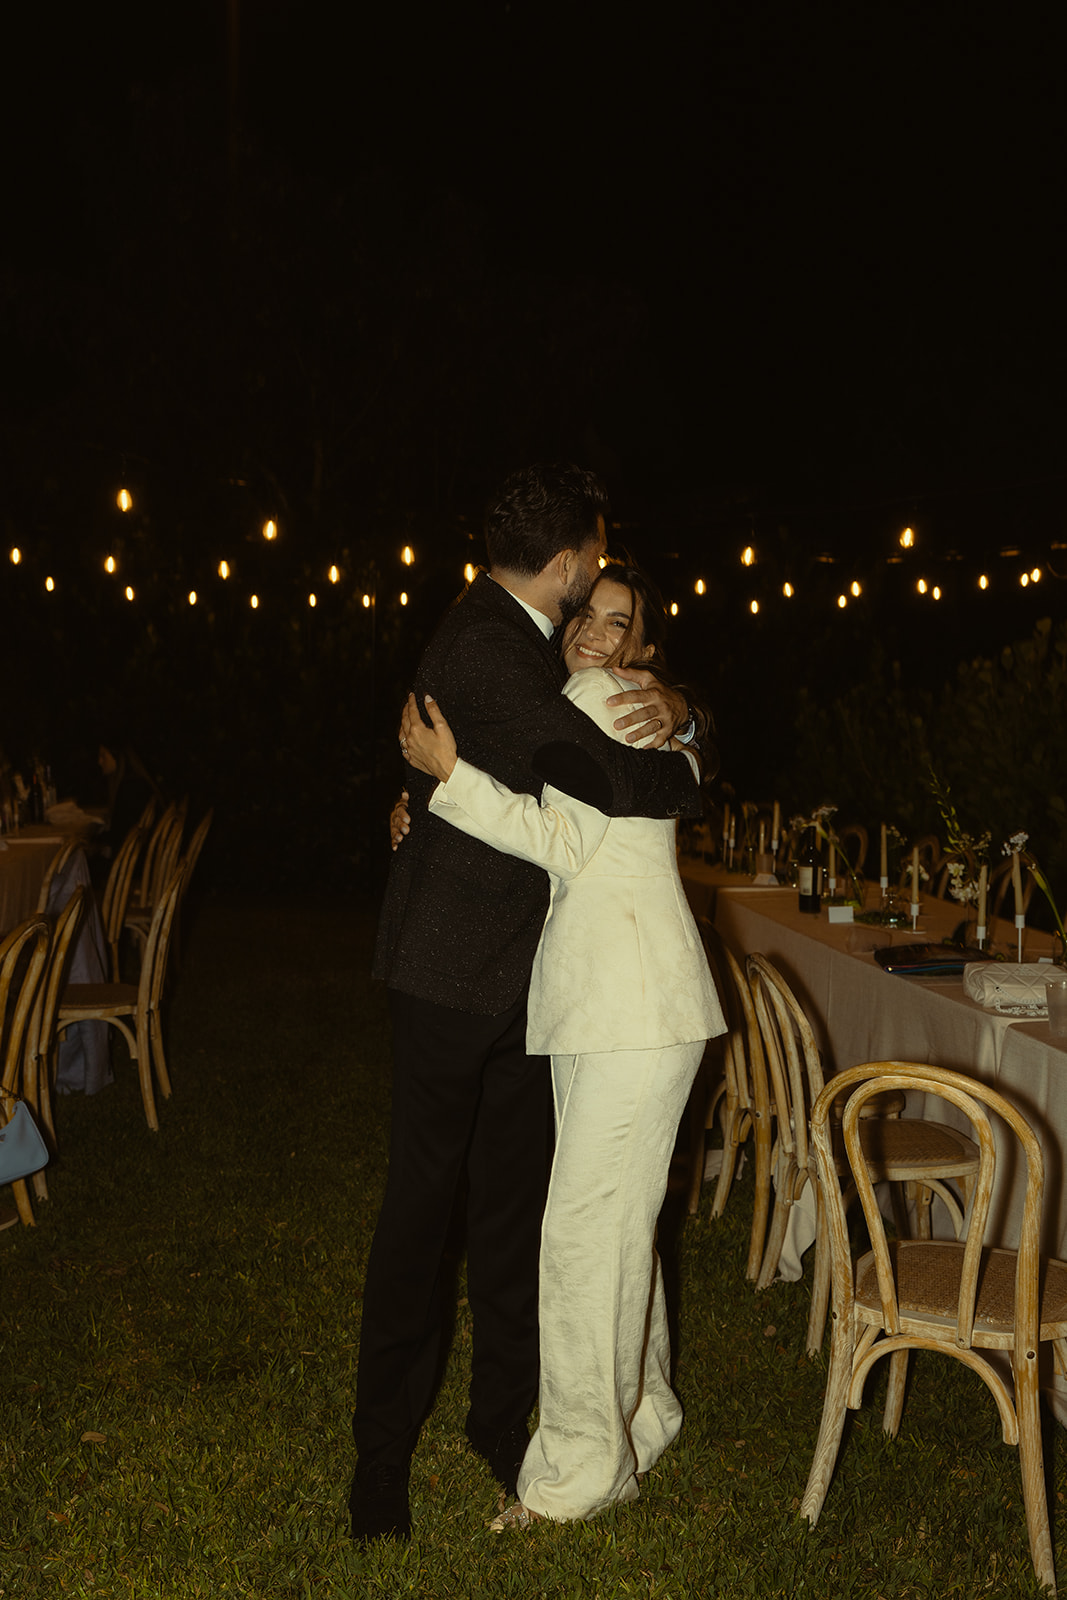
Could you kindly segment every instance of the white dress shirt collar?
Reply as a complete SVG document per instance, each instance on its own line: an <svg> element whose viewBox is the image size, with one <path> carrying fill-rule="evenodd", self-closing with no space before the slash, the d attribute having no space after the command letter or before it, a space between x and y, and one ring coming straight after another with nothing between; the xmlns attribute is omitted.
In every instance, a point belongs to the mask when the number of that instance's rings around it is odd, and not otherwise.
<svg viewBox="0 0 1067 1600"><path fill-rule="evenodd" d="M556 626L549 617L534 608L503 584L499 584L523 608L546 638L551 641ZM499 580L492 580L499 583Z"/></svg>

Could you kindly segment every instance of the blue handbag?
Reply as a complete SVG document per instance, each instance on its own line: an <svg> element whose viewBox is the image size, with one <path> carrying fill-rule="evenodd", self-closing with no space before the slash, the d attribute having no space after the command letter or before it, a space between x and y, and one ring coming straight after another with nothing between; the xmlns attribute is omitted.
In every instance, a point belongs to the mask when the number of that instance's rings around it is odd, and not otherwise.
<svg viewBox="0 0 1067 1600"><path fill-rule="evenodd" d="M14 1110L6 1124L0 1128L0 1186L25 1178L44 1168L49 1160L48 1150L25 1103L20 1100L15 1102Z"/></svg>

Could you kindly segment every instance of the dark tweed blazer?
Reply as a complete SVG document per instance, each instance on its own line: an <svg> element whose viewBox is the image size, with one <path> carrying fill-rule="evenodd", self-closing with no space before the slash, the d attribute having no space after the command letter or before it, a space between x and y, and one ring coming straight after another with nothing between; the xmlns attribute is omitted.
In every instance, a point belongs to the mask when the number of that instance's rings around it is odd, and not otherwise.
<svg viewBox="0 0 1067 1600"><path fill-rule="evenodd" d="M453 728L461 755L516 792L539 794L545 780L610 814L664 817L700 814L699 792L685 756L633 750L609 738L559 692L566 675L556 650L512 596L483 572L446 615L425 651L414 683L418 699L432 693ZM398 990L444 1005L483 1015L499 1015L519 998L527 981L548 906L548 880L543 870L505 855L451 827L425 809L436 781L407 767L412 829L394 856L383 904L373 974Z"/></svg>

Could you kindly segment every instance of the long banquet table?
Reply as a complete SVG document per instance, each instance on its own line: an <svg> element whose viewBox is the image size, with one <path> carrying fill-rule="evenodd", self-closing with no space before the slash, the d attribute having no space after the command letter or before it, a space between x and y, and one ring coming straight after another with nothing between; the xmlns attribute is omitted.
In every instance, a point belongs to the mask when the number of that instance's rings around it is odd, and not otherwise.
<svg viewBox="0 0 1067 1600"><path fill-rule="evenodd" d="M874 947L903 939L857 924L830 924L825 909L816 917L799 913L794 889L737 887L738 877L721 875L714 885L713 922L738 957L759 951L777 966L806 1010L828 1071L881 1059L914 1060L956 1070L992 1084L1026 1116L1041 1142L1045 1164L1045 1194L1041 1246L1045 1253L1067 1260L1067 1040L1051 1037L1047 1020L1017 1018L987 1011L964 996L961 978L937 980L889 975L873 960ZM1022 1212L1022 1174L999 1168L986 1242L1015 1246ZM918 922L930 942L941 941L961 919L958 905L927 899ZM707 893L710 868L696 874L683 862L683 877L694 905ZM1049 937L1026 930L1023 960L1035 961L1051 953ZM1002 921L993 928L994 943L1015 953L1015 928ZM959 1119L955 1109L932 1099L928 1114L949 1123ZM1060 1421L1067 1421L1067 1386L1057 1384L1053 1404ZM908 1114L926 1115L926 1096L909 1099Z"/></svg>

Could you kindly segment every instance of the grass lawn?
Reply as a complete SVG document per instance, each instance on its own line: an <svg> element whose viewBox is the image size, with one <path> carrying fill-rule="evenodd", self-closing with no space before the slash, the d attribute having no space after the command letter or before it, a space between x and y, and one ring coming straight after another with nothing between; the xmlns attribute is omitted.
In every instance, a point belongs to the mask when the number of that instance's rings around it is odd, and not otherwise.
<svg viewBox="0 0 1067 1600"><path fill-rule="evenodd" d="M855 1596L855 1600L1034 1595L1016 1452L1000 1441L993 1402L978 1380L945 1358L917 1357L899 1440L884 1439L875 1395L856 1418L817 1529L796 1517L819 1420L826 1364L803 1355L809 1279L755 1296L743 1278L752 1190L743 1178L721 1222L687 1222L664 1218L664 1248L679 1307L677 1386L688 1411L682 1438L647 1481L643 1500L585 1524L549 1525L499 1538L483 1526L498 1504L494 1481L462 1439L471 1334L460 1265L452 1356L412 1466L413 1543L358 1553L346 1535L361 1281L385 1174L390 1049L383 997L366 977L374 919L369 909L206 902L193 922L186 960L173 979L168 1035L173 1098L160 1106L161 1133L150 1135L122 1044L115 1045L116 1084L97 1098L61 1098L57 1110L62 1159L49 1169L50 1201L37 1207L38 1227L0 1233L0 1378L5 1402L0 1440L0 1596L296 1599L307 1596L646 1597ZM1057 1567L1067 1582L1062 1512L1067 1481L1063 1440L1047 1430Z"/></svg>

